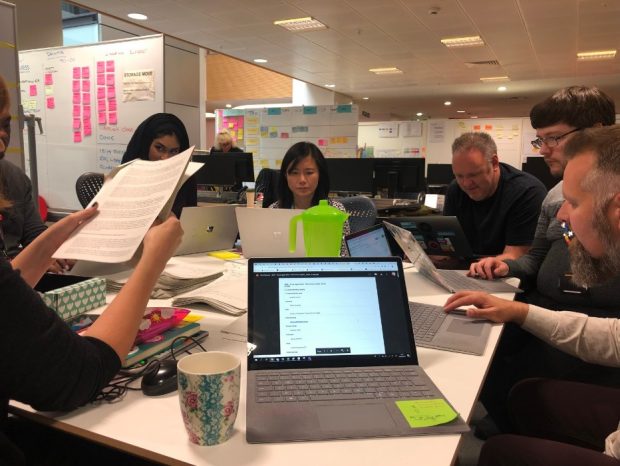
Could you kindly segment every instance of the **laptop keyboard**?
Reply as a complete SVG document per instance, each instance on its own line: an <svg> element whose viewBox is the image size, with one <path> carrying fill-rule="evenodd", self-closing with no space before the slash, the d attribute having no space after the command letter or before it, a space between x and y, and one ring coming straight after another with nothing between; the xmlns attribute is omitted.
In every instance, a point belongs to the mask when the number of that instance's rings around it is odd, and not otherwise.
<svg viewBox="0 0 620 466"><path fill-rule="evenodd" d="M436 396L435 392L415 370L395 367L343 369L338 371L288 370L261 374L257 373L256 378L256 401L260 403L277 402L351 400L392 398L396 399L429 398Z"/></svg>
<svg viewBox="0 0 620 466"><path fill-rule="evenodd" d="M442 307L434 305L413 302L409 302L410 315L412 323L414 335L417 344L430 343L447 316Z"/></svg>
<svg viewBox="0 0 620 466"><path fill-rule="evenodd" d="M485 291L488 289L485 282L479 284L476 280L466 276L458 272L450 270L443 270L439 272L442 276L448 283L451 287L457 290L462 290Z"/></svg>

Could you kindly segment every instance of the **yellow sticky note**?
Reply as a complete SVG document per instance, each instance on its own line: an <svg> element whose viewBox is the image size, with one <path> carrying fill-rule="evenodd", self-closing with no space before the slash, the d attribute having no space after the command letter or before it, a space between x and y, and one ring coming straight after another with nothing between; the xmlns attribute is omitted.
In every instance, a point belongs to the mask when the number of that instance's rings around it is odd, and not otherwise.
<svg viewBox="0 0 620 466"><path fill-rule="evenodd" d="M210 256L226 260L235 259L239 259L241 256L238 254L233 252L227 251L213 251L206 253Z"/></svg>
<svg viewBox="0 0 620 466"><path fill-rule="evenodd" d="M203 316L196 314L189 313L183 320L183 321L188 322L196 322L203 319Z"/></svg>
<svg viewBox="0 0 620 466"><path fill-rule="evenodd" d="M396 401L397 406L407 421L411 428L419 428L439 425L447 423L455 419L458 415L444 399L424 399L422 400L410 400Z"/></svg>

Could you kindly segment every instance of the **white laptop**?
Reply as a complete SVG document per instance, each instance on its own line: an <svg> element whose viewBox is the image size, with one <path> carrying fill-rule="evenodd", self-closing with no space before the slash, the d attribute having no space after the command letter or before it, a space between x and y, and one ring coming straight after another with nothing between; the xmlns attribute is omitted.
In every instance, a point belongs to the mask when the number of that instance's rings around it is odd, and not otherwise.
<svg viewBox="0 0 620 466"><path fill-rule="evenodd" d="M177 256L216 250L231 249L234 245L238 232L234 206L223 205L216 206L183 207L180 220L184 233L181 243L175 253Z"/></svg>
<svg viewBox="0 0 620 466"><path fill-rule="evenodd" d="M245 258L264 257L305 257L305 252L302 223L297 225L296 251L289 252L289 226L291 218L304 212L302 209L280 209L236 207L235 211L240 235L242 252Z"/></svg>
<svg viewBox="0 0 620 466"><path fill-rule="evenodd" d="M256 346L248 356L247 373L247 441L253 443L458 433L469 429L419 365L410 318L401 258L333 258L250 258L248 265L248 342ZM411 412L429 405L443 408L449 413L427 412L421 418Z"/></svg>

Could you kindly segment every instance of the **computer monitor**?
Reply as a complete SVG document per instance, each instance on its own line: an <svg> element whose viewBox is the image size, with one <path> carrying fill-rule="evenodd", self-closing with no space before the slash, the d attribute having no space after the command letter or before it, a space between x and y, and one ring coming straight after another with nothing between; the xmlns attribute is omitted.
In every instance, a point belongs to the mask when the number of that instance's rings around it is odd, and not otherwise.
<svg viewBox="0 0 620 466"><path fill-rule="evenodd" d="M549 168L542 156L530 156L522 166L523 171L532 175L539 179L544 184L548 190L555 186L559 181L560 179L555 177L550 173Z"/></svg>
<svg viewBox="0 0 620 466"><path fill-rule="evenodd" d="M372 193L373 189L373 179L374 159L342 158L326 158L330 182L330 191L340 193Z"/></svg>
<svg viewBox="0 0 620 466"><path fill-rule="evenodd" d="M198 185L205 185L223 187L241 186L243 182L254 182L254 170L252 153L232 152L227 153L216 153L205 155L194 155L192 158L193 161L205 164L196 174L196 181Z"/></svg>
<svg viewBox="0 0 620 466"><path fill-rule="evenodd" d="M379 158L374 160L374 184L373 195L386 189L388 198L402 197L406 193L417 193L426 191L425 180L425 158Z"/></svg>
<svg viewBox="0 0 620 466"><path fill-rule="evenodd" d="M452 164L428 164L427 169L427 181L428 185L446 185L450 184L455 177L452 168Z"/></svg>

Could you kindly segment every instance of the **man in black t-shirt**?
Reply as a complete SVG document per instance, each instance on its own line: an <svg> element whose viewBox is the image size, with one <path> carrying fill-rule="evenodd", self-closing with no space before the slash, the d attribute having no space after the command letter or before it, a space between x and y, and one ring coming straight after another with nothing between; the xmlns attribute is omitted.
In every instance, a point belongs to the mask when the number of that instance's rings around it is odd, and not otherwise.
<svg viewBox="0 0 620 466"><path fill-rule="evenodd" d="M447 190L443 215L457 216L475 254L497 256L500 260L509 259L516 259L528 251L533 239L542 202L546 194L546 188L538 179L509 165L499 162L496 144L488 134L480 132L471 132L461 135L452 144L452 167L455 178Z"/></svg>

